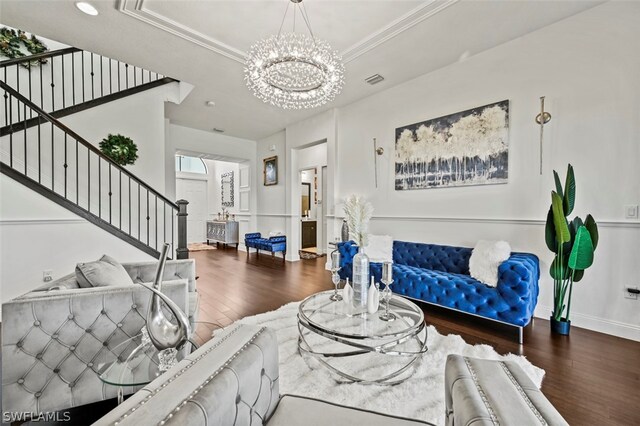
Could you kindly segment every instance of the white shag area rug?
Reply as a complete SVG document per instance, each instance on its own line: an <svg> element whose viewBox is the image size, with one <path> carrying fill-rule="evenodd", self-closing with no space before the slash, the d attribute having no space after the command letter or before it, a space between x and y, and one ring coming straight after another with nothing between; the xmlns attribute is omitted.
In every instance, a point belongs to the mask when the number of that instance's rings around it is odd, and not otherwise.
<svg viewBox="0 0 640 426"><path fill-rule="evenodd" d="M450 354L460 354L465 356L490 359L516 361L539 388L545 373L543 369L534 366L525 357L512 354L501 356L489 345L468 345L459 335L440 335L433 326L427 326L428 340L428 351L413 366L408 379L401 383L393 386L350 383L338 383L339 378L315 360L298 352L297 341L298 337L297 316L299 302L293 302L274 311L241 319L239 323L266 326L276 331L279 345L280 381L280 393L311 397L340 404L411 418L423 420L439 425L444 425L444 374L446 358ZM384 371L384 365L353 365L360 372L367 372L366 369ZM358 363L358 357L353 357L348 362Z"/></svg>

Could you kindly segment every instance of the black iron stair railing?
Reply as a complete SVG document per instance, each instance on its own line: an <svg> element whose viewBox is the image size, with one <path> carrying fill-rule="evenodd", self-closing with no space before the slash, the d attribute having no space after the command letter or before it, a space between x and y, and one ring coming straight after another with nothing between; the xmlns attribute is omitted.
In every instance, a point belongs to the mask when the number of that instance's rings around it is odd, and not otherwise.
<svg viewBox="0 0 640 426"><path fill-rule="evenodd" d="M0 79L55 118L60 118L104 103L110 102L146 90L175 81L174 79L94 53L75 48L67 48L0 62ZM5 92L4 97L5 113L0 118L0 137L7 135L10 131L8 125L18 123L29 128L38 124L38 120L31 110L26 117L19 108L14 108L8 102L8 97Z"/></svg>
<svg viewBox="0 0 640 426"><path fill-rule="evenodd" d="M115 163L97 148L5 82L0 81L0 88L5 92L5 123L6 133L0 139L0 172L22 183L33 190L153 256L157 257L164 241L170 243L178 258L188 258L186 243L186 200L174 203L123 167ZM31 127L27 126L26 117L30 117ZM21 121L17 116L16 111L21 111Z"/></svg>

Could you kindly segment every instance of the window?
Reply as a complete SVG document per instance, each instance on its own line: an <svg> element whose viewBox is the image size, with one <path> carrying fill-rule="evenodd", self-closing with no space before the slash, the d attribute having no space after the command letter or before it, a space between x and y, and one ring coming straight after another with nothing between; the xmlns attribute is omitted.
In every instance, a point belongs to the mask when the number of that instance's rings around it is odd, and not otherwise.
<svg viewBox="0 0 640 426"><path fill-rule="evenodd" d="M201 158L178 155L176 157L176 171L203 174L207 174L207 170L206 166L204 162Z"/></svg>

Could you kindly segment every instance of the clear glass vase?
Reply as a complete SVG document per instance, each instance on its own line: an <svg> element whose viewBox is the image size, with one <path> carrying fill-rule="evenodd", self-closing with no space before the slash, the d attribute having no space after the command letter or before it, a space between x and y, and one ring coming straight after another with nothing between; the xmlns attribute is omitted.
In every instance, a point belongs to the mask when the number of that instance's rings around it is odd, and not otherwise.
<svg viewBox="0 0 640 426"><path fill-rule="evenodd" d="M363 313L367 311L367 306L369 282L370 278L369 257L364 253L364 249L360 247L358 252L353 259L353 272L352 283L353 287L352 310L353 314Z"/></svg>

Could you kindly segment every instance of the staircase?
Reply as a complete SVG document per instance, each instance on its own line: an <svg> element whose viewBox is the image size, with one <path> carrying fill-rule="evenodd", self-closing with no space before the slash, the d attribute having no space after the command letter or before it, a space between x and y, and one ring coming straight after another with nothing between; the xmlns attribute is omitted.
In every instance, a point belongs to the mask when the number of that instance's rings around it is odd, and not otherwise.
<svg viewBox="0 0 640 426"><path fill-rule="evenodd" d="M0 92L4 93L0 105L4 110L0 115L0 172L8 176L124 241L157 258L164 242L170 243L172 258L187 258L186 237L186 201L182 200L174 203L142 180L106 156L95 146L61 122L60 118L166 84L172 83L176 80L128 64L75 48L69 48L0 62Z"/></svg>

